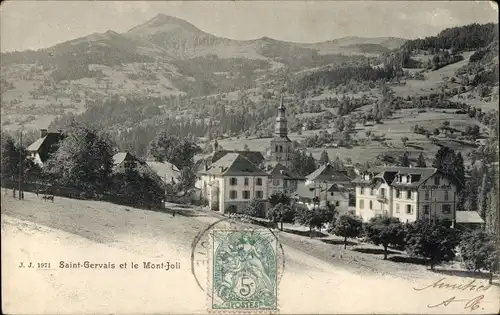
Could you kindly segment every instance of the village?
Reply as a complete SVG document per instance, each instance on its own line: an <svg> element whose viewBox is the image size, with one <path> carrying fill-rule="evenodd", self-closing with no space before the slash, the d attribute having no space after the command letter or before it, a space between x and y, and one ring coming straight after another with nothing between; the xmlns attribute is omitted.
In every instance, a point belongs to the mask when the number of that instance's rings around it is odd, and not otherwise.
<svg viewBox="0 0 500 315"><path fill-rule="evenodd" d="M486 2L434 3L306 2L217 2L65 3L11 2L2 5L1 146L2 311L11 314L97 313L102 314L204 314L210 312L306 314L359 313L498 313L500 258L499 154L498 17Z"/></svg>

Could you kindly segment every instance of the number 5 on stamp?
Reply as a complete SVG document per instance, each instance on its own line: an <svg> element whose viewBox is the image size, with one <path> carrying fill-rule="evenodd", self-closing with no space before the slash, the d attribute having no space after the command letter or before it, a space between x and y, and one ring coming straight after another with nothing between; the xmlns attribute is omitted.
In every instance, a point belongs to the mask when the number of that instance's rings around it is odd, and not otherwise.
<svg viewBox="0 0 500 315"><path fill-rule="evenodd" d="M256 230L213 230L212 235L212 242L208 281L209 285L209 308L213 311L228 311L233 310L238 312L267 311L277 311L278 307L277 299L278 293L278 274L277 241L275 237L269 230L263 229Z"/></svg>

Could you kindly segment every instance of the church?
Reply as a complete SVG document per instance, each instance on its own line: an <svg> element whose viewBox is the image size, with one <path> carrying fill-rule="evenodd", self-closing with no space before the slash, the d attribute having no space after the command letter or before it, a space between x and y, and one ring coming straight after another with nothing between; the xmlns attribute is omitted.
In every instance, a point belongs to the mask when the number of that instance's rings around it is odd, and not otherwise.
<svg viewBox="0 0 500 315"><path fill-rule="evenodd" d="M293 149L293 143L288 136L288 128L283 96L281 97L275 122L274 134L270 142L270 149L265 157L260 151L247 151L225 150L221 148L216 139L213 145L213 151L212 155L201 161L202 165L200 166L198 186L201 190L201 197L208 201L210 209L225 212L228 207L234 207L238 209L244 207L253 199L260 199L266 203L269 196L278 191L283 191L291 194L296 191L299 182L306 179L290 170Z"/></svg>

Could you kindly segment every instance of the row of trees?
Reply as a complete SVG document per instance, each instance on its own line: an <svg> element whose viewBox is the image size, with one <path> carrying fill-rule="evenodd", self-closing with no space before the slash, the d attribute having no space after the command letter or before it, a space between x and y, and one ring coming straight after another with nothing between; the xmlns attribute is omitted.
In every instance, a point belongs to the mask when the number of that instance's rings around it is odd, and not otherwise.
<svg viewBox="0 0 500 315"><path fill-rule="evenodd" d="M449 220L437 221L421 220L404 224L397 218L385 216L378 216L371 218L368 222L363 224L361 218L351 214L340 215L333 205L309 209L293 202L290 196L282 192L277 192L269 197L270 207L266 215L262 201L253 200L245 211L246 216L263 217L265 213L268 220L278 225L283 231L283 223L297 223L309 227L310 232L314 229L321 229L328 226L328 232L344 238L344 248L346 248L348 238L366 237L373 244L382 246L384 250L384 259L387 259L390 247L406 251L411 257L422 257L427 259L431 270L440 263L454 260L458 251L466 268L473 271L487 270L490 274L490 282L493 273L498 270L500 252L495 234L484 230L462 230L451 228Z"/></svg>

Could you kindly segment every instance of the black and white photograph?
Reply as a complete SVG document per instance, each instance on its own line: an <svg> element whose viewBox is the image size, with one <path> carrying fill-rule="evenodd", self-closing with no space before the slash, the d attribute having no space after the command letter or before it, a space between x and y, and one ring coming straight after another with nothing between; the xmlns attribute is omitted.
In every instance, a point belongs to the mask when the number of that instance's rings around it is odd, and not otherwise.
<svg viewBox="0 0 500 315"><path fill-rule="evenodd" d="M489 1L38 1L10 0L0 4L1 240L2 314L499 314L500 307L499 104L499 44L498 3Z"/></svg>

